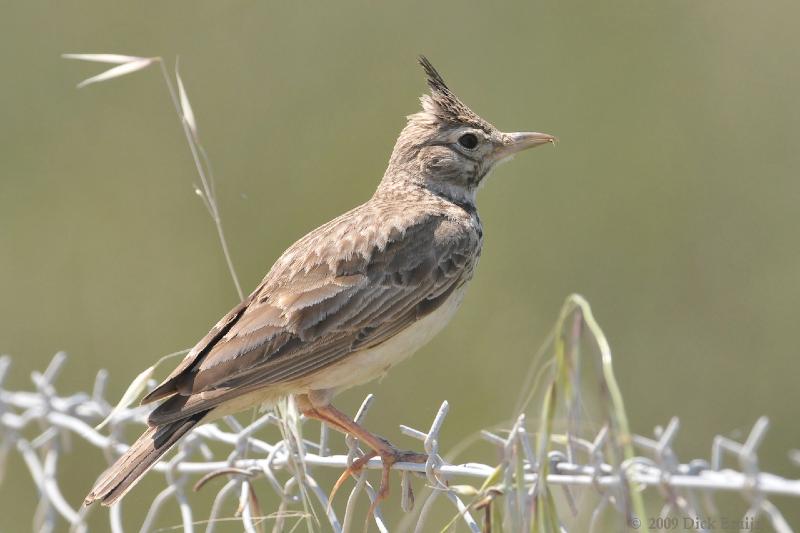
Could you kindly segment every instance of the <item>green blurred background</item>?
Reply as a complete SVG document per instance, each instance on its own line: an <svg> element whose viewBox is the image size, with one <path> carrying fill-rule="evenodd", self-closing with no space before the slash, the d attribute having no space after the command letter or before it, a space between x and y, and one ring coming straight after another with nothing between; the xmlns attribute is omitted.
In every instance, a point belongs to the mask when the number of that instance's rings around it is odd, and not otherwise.
<svg viewBox="0 0 800 533"><path fill-rule="evenodd" d="M683 421L677 448L682 458L706 457L717 432L741 438L762 413L774 423L761 453L762 467L798 477L785 452L800 443L797 415L797 304L800 300L799 183L800 3L788 0L622 0L559 2L252 2L4 2L0 31L0 254L0 351L14 356L8 386L29 387L29 371L42 369L57 349L71 355L58 384L62 393L89 389L98 368L109 368L111 398L118 397L132 377L165 353L190 346L237 301L209 216L194 192L195 169L159 74L155 68L78 91L74 85L105 66L59 59L63 52L110 52L180 58L182 72L217 178L219 202L232 253L246 292L254 287L282 251L302 234L371 196L406 115L415 111L424 83L415 55L425 52L467 104L503 130L531 129L556 134L562 142L521 156L496 171L478 199L487 237L478 274L456 319L437 339L386 379L343 394L338 406L353 411L368 391L378 395L368 426L407 447L414 444L398 434L398 422L425 428L443 399L452 403L443 436L443 447L511 415L525 371L569 292L587 296L615 351L615 364L635 432L646 433L676 414ZM0 488L0 531L28 530L37 497L18 458ZM71 504L77 504L104 463L96 451L80 447L59 472ZM151 493L133 492L126 516L136 525ZM783 502L790 522L800 523L796 502Z"/></svg>

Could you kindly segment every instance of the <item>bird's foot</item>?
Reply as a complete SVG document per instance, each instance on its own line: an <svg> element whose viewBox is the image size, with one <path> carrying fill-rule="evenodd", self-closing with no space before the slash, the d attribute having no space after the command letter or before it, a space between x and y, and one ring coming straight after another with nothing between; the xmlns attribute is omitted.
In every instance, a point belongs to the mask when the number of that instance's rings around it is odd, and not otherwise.
<svg viewBox="0 0 800 533"><path fill-rule="evenodd" d="M387 498L389 494L390 484L390 472L392 467L397 463L418 463L423 464L427 462L428 458L427 454L418 453L410 451L403 451L394 449L390 455L381 455L383 466L380 488L372 507L381 501Z"/></svg>
<svg viewBox="0 0 800 533"><path fill-rule="evenodd" d="M401 462L424 463L428 460L428 455L407 451L399 450L384 438L370 432L330 404L315 405L307 398L302 398L301 410L305 416L319 420L333 428L357 438L373 450L357 459L344 471L335 484L329 497L329 501L333 500L334 495L349 476L358 476L369 461L375 457L380 457L382 461L382 474L380 487L372 504L371 510L388 496L390 471L395 464Z"/></svg>
<svg viewBox="0 0 800 533"><path fill-rule="evenodd" d="M393 466L397 463L425 463L428 458L427 454L413 452L411 451L399 450L383 439L380 439L385 443L380 448L372 451L357 459L344 471L335 484L330 496L331 501L335 494L344 482L350 476L357 477L369 461L376 456L381 458L382 462L382 473L380 486L373 502L370 508L370 512L374 510L377 505L388 497L390 490L390 473Z"/></svg>

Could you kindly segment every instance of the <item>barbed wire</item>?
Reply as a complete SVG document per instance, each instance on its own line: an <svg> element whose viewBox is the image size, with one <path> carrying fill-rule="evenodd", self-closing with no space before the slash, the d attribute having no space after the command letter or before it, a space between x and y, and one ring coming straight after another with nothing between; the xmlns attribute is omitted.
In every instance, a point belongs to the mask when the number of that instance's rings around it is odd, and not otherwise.
<svg viewBox="0 0 800 533"><path fill-rule="evenodd" d="M196 428L180 444L176 455L157 464L154 470L165 474L166 487L155 496L139 530L153 531L159 514L170 504L179 507L183 531L192 532L197 524L188 496L193 479L198 489L215 476L231 477L214 498L204 530L213 533L227 500L238 502L239 518L246 532L261 531L264 519L254 482L262 478L280 500L279 509L267 516L274 521L272 531L283 531L289 518L311 516L302 500L309 497L324 513L324 530L347 531L356 527L356 503L362 491L373 503L377 492L367 479L366 471L359 472L340 519L325 492L312 475L319 469L344 469L363 454L355 438L345 438L347 453L329 455L329 434L323 424L318 441L287 438L272 444L257 437L267 425L281 426L280 418L268 412L245 427L232 417ZM757 451L769 424L765 417L758 420L743 443L719 436L713 442L710 462L699 459L680 464L672 447L680 426L675 417L652 438L634 435L633 444L645 455L624 461L618 469L602 456L608 430L605 426L592 441L572 438L560 449L549 450L547 485L562 488L568 501L572 501L570 491L582 487L590 488L600 497L591 514L588 531L602 531L603 516L610 507L623 515L631 527L643 529L645 517L626 516L622 492L626 481L636 486L658 488L665 502L658 517L698 516L701 509L714 513L710 499L697 496L720 491L736 491L745 498L748 508L738 524L745 526L765 517L776 532L792 532L792 528L769 498L778 495L800 498L800 481L759 471ZM66 522L74 532L86 532L88 508L77 506L83 495L62 493L57 476L58 465L68 453L65 436L75 435L102 451L109 463L128 447L120 439L126 427L144 424L150 407L119 409L110 422L107 436L91 426L109 415L113 408L104 397L107 373L99 371L91 394L83 392L66 396L57 395L54 383L67 357L59 352L44 372L32 374L34 391L10 391L1 385L12 360L7 356L0 358L0 480L10 452L16 451L22 458L40 495L33 525L34 531L53 532ZM497 447L504 460L497 466L476 463L450 464L442 458L438 440L449 407L444 401L426 432L402 425L401 432L421 441L429 458L426 464L400 463L394 466L401 476L401 507L410 514L415 504L409 477L416 475L424 476L430 489L415 517L414 532L429 531L431 507L442 499L452 504L455 517L475 533L492 528L493 502L501 496L504 501L502 526L509 531L530 530L532 515L526 510L536 489L540 468L522 414L505 437L485 430L482 437ZM115 533L124 531L119 504L108 509L109 529ZM381 532L391 531L377 504L369 518ZM208 445L219 442L230 449L226 457L215 456ZM368 395L355 418L361 420L375 399ZM738 460L739 470L722 467L726 453ZM379 458L368 462L365 470L381 468ZM696 531L709 531L698 523ZM557 527L566 532L563 521ZM478 489L469 482L482 484Z"/></svg>

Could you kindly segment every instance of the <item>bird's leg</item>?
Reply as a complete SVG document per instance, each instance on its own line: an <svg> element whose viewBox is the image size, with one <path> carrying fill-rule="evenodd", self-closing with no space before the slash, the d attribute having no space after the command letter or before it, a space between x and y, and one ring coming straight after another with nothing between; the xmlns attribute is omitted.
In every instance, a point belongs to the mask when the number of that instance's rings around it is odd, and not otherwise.
<svg viewBox="0 0 800 533"><path fill-rule="evenodd" d="M333 406L329 404L324 406L310 406L302 411L305 416L322 421L341 432L352 434L370 447L373 451L358 459L346 470L337 482L334 488L333 494L347 475L358 473L370 459L376 456L380 456L383 464L383 469L380 488L377 495L376 503L385 499L389 492L389 476L391 468L396 462L406 462L423 463L427 461L427 455L413 452L399 450L385 439L370 432Z"/></svg>

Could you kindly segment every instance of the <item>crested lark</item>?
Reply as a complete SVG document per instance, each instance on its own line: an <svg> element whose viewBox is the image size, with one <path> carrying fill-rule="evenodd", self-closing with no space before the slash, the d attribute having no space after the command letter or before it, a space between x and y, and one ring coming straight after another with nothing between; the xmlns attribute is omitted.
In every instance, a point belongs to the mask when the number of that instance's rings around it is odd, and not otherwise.
<svg viewBox="0 0 800 533"><path fill-rule="evenodd" d="M222 318L160 385L144 398L143 403L164 400L149 416L147 431L99 478L84 502L110 505L119 500L160 457L194 426L291 394L304 414L356 436L382 458L384 466L380 497L387 495L390 466L400 460L421 460L424 456L399 452L386 441L363 428L330 404L335 393L378 377L426 343L450 320L460 303L481 253L482 228L475 204L476 192L494 166L520 151L556 140L542 132L503 133L471 111L451 90L426 58L420 57L431 93L421 97L422 111L410 116L396 143L383 179L369 201L312 231L285 251L253 293Z"/></svg>

